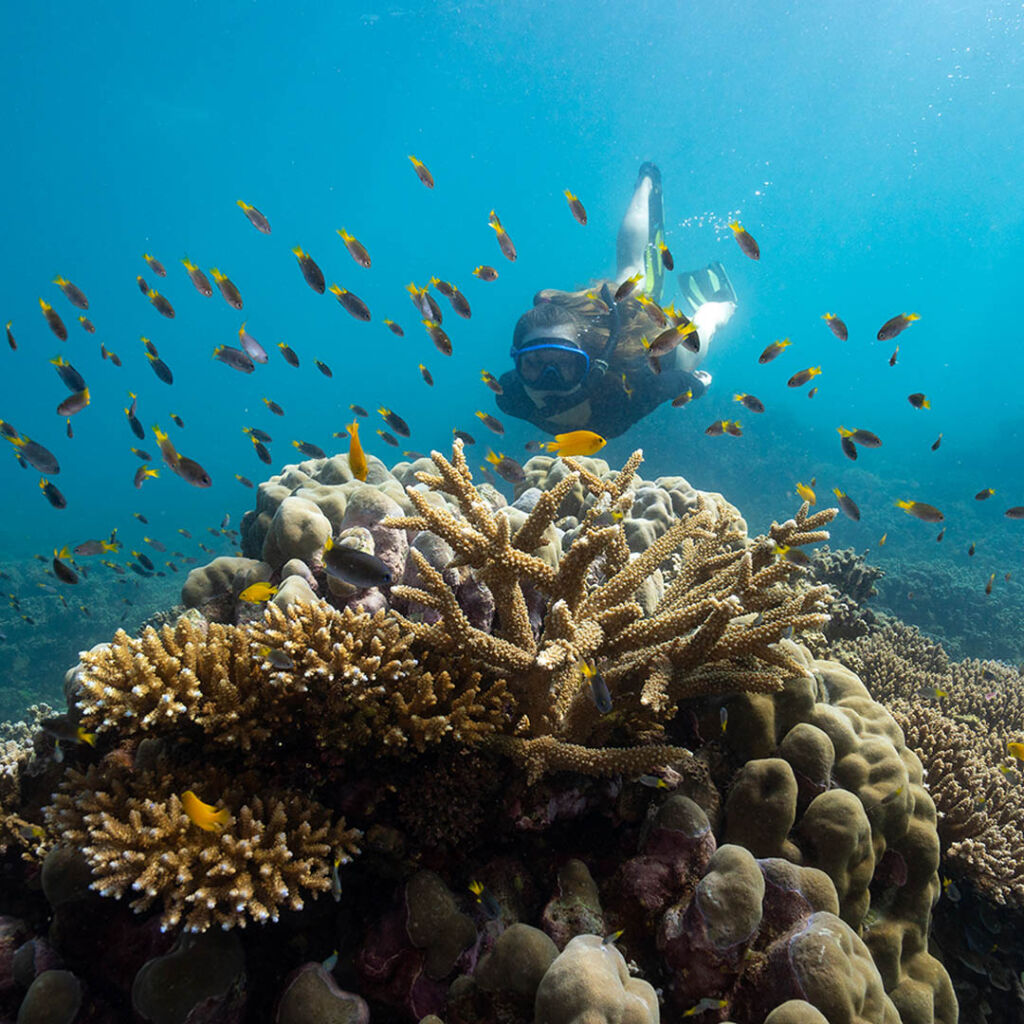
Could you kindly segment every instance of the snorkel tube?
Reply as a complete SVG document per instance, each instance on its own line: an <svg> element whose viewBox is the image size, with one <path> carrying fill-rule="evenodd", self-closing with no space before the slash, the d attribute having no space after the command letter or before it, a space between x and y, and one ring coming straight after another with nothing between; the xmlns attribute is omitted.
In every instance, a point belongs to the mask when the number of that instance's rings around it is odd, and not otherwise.
<svg viewBox="0 0 1024 1024"><path fill-rule="evenodd" d="M587 379L586 388L590 390L599 383L609 368L609 362L618 342L621 329L621 319L619 310L609 286L606 282L602 287L600 294L601 298L609 308L609 333L608 340L598 356L592 360L590 372Z"/></svg>

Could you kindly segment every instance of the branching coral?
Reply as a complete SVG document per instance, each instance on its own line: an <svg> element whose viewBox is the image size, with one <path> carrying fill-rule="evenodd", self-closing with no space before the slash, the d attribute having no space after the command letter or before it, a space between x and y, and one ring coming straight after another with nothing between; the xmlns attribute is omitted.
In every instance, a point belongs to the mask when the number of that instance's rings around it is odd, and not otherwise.
<svg viewBox="0 0 1024 1024"><path fill-rule="evenodd" d="M294 792L268 792L253 772L228 780L211 768L202 771L189 781L203 794L215 794L231 815L223 831L205 831L196 826L182 808L180 775L163 771L135 773L92 766L84 774L71 770L46 812L48 825L61 836L61 842L79 846L94 873L93 887L104 895L119 897L135 893L130 905L140 913L162 899L162 927L204 931L213 924L226 928L277 919L281 908L302 909L305 893L319 894L331 889L330 867L335 859L345 864L357 851L358 833L315 802Z"/></svg>
<svg viewBox="0 0 1024 1024"><path fill-rule="evenodd" d="M372 616L345 609L342 613L323 603L293 607L286 612L269 605L264 621L252 627L252 638L259 648L283 652L295 667L273 675L297 679L305 695L300 707L303 723L322 748L338 750L374 743L392 751L411 746L420 750L447 737L466 745L502 726L514 701L502 678L486 678L471 666L454 665L450 659L415 643L415 632L400 617L380 611Z"/></svg>
<svg viewBox="0 0 1024 1024"><path fill-rule="evenodd" d="M24 720L15 723L7 722L0 723L0 855L12 844L23 849L25 858L31 860L40 860L47 847L43 831L39 825L27 820L17 812L29 813L24 807L23 777L41 768L35 757L33 738L40 722L55 715L55 710L44 702L28 707Z"/></svg>
<svg viewBox="0 0 1024 1024"><path fill-rule="evenodd" d="M904 730L908 745L918 753L927 771L931 793L940 814L938 828L947 864L995 901L1019 907L1024 906L1024 839L1020 824L1024 819L1024 802L1018 772L1009 764L1006 743L1024 736L1024 681L1018 671L996 662L965 661L950 663L943 649L911 627L892 620L884 627L856 640L836 645L833 653L856 670L877 699L885 703Z"/></svg>
<svg viewBox="0 0 1024 1024"><path fill-rule="evenodd" d="M630 502L628 489L642 455L637 451L613 480L607 482L569 458L570 473L541 495L524 523L513 533L509 517L489 507L476 490L459 441L450 460L432 452L437 474L418 473L421 484L454 497L462 516L411 487L407 493L419 514L388 519L387 527L437 533L456 551L457 564L470 566L493 593L500 620L491 634L472 626L443 577L414 547L411 552L424 585L393 587L394 596L440 614L438 622L411 624L421 642L434 650L460 651L493 670L511 672L521 715L513 730L520 736L551 736L569 743L601 742L610 731L581 686L579 667L586 659L596 660L614 698L616 724L625 723L634 735L652 736L673 715L679 700L721 690L770 691L779 688L785 675L803 671L777 643L792 631L819 627L827 620L821 608L826 588L796 590L786 583L796 567L777 558L777 549L821 541L835 509L809 515L806 503L794 520L772 526L770 537L745 544L730 509L701 498L693 511L676 520L648 548L632 559L619 521ZM557 569L533 553L566 495L581 483L595 498ZM681 548L680 568L651 614L645 615L635 593L674 551ZM527 590L539 592L546 601L540 633L533 631L527 609Z"/></svg>
<svg viewBox="0 0 1024 1024"><path fill-rule="evenodd" d="M286 613L269 604L264 621L247 628L194 622L184 617L172 628L146 629L137 640L119 630L112 642L84 653L79 678L82 722L88 729L116 730L120 737L158 735L173 728L213 746L248 750L290 734L338 752L373 742L393 750L410 744L418 749L447 735L466 743L499 724L510 699L500 678L483 683L480 672L468 671L453 676L445 659L427 651L410 651L415 635L399 618L380 612L373 616L320 604L291 606Z"/></svg>
<svg viewBox="0 0 1024 1024"><path fill-rule="evenodd" d="M1024 837L1021 832L1024 810L1019 779L1010 780L992 765L999 764L979 754L979 736L969 725L951 720L936 708L921 703L913 704L901 702L892 711L905 733L907 744L918 753L928 770L931 795L940 813L938 832L944 848L945 863L959 876L965 877L996 902L1024 907Z"/></svg>

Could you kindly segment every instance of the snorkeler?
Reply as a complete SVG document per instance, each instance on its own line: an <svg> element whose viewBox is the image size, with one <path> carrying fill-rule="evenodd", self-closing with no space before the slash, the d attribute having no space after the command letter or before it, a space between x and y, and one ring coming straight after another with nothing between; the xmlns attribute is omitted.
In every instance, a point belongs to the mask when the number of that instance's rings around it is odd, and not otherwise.
<svg viewBox="0 0 1024 1024"><path fill-rule="evenodd" d="M500 410L552 433L588 428L606 437L617 437L665 401L680 399L679 405L704 394L712 376L698 368L717 329L729 321L736 308L736 296L722 265L715 261L703 269L678 275L681 308L674 318L672 308L661 309L665 270L672 262L665 245L660 171L653 163L643 163L633 195L618 231L616 281L598 282L591 288L573 293L545 288L534 297L534 306L516 322L510 354L516 367L500 377L502 392L496 399ZM653 342L678 323L679 343L660 358L649 351Z"/></svg>

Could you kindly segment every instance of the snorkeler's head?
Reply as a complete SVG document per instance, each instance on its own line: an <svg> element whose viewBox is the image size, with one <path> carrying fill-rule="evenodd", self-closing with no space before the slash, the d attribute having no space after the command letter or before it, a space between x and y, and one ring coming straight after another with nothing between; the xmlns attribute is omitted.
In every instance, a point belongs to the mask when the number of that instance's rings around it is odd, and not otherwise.
<svg viewBox="0 0 1024 1024"><path fill-rule="evenodd" d="M511 353L519 376L527 390L542 392L569 392L581 386L589 371L590 357L580 344L580 336L584 332L576 315L565 307L552 302L540 302L519 319L514 332Z"/></svg>

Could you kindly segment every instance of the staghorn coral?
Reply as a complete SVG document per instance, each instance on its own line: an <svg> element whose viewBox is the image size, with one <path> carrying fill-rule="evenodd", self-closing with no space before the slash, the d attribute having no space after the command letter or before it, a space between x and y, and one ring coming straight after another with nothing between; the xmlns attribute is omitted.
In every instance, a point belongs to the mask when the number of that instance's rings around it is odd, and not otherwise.
<svg viewBox="0 0 1024 1024"><path fill-rule="evenodd" d="M120 898L132 893L131 907L141 913L162 899L161 927L201 932L214 925L226 928L277 919L281 908L301 910L306 892L315 896L330 889L330 864L336 859L345 864L357 851L358 830L345 828L344 819L333 820L327 809L295 792L269 792L254 772L228 779L214 769L201 770L187 779L162 765L159 771L137 773L92 765L85 773L70 770L46 813L48 826L85 855L94 876L92 887L104 895ZM184 812L178 793L193 786L204 794L215 794L232 815L222 831L201 831Z"/></svg>
<svg viewBox="0 0 1024 1024"><path fill-rule="evenodd" d="M1024 802L1018 773L1007 761L1007 741L1021 738L1024 727L1024 681L1019 672L1000 663L969 660L951 663L942 647L922 635L916 628L890 619L884 627L856 640L836 645L833 653L855 669L877 698L890 709L928 772L930 792L939 813L938 829L947 868L971 881L980 891L999 903L1024 908L1024 841L1019 824L1024 820Z"/></svg>
<svg viewBox="0 0 1024 1024"><path fill-rule="evenodd" d="M938 831L943 844L946 867L960 877L968 877L977 888L998 903L1024 908L1024 837L1021 832L1024 810L1019 781L1010 781L977 749L985 743L969 725L949 720L940 710L924 704L900 704L892 711L906 734L907 743L919 754L929 773L930 793L940 812Z"/></svg>
<svg viewBox="0 0 1024 1024"><path fill-rule="evenodd" d="M509 517L490 508L474 485L459 441L450 460L433 451L435 473L417 472L418 482L455 499L461 515L410 486L406 492L418 515L388 518L384 526L413 532L428 531L442 538L455 552L454 566L469 566L494 597L499 619L491 633L473 626L444 577L414 546L410 551L423 586L397 585L392 596L436 614L436 621L411 623L420 641L435 650L461 652L493 670L512 671L520 711L513 732L536 739L547 735L568 743L601 744L610 732L580 684L579 664L586 659L597 660L615 702L615 719L634 735L656 739L660 724L673 716L679 700L727 689L761 693L778 689L785 675L802 670L777 643L795 630L819 628L828 618L821 610L826 588L795 589L787 584L795 567L776 558L778 547L814 543L828 537L821 528L833 518L835 509L809 515L806 503L794 520L772 526L769 537L746 543L728 506L699 495L696 507L673 523L632 560L621 519L632 500L629 488L642 454L636 451L613 479L607 481L573 459L564 460L570 472L537 498L530 513L514 532ZM594 497L569 548L556 566L534 554L566 497L581 485ZM677 571L649 615L636 600L636 593L676 549L682 549ZM543 619L536 631L529 615L529 598L537 592L544 600Z"/></svg>
<svg viewBox="0 0 1024 1024"><path fill-rule="evenodd" d="M605 776L624 774L636 776L669 766L693 778L704 779L707 770L684 748L661 744L616 748L594 748L559 741L550 736L527 739L522 737L494 736L488 742L488 747L510 757L516 765L525 771L529 782L533 782L546 773L563 771L594 776Z"/></svg>

